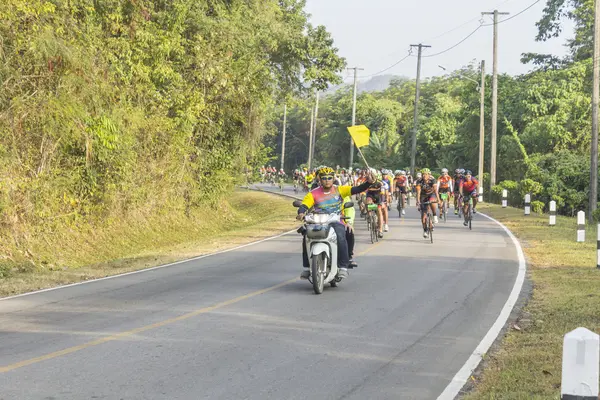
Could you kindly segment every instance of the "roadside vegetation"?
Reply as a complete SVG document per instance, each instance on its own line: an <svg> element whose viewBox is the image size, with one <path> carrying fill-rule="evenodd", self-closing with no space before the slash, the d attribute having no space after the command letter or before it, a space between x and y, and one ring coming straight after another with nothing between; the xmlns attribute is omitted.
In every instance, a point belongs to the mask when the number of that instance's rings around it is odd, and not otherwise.
<svg viewBox="0 0 600 400"><path fill-rule="evenodd" d="M0 2L0 215L0 292L7 294L39 286L35 284L16 284L18 275L67 268L60 279L49 278L48 284L77 280L79 275L96 276L92 271L82 275L82 266L137 254L151 245L158 247L187 240L186 230L196 235L214 228L217 233L236 224L235 213L251 213L231 195L234 185L248 168L259 166L270 156L261 139L275 131L269 120L274 107L287 99L338 81L345 64L324 27L311 25L301 0L8 0ZM263 217L271 218L262 206L255 210ZM79 268L67 278L70 268Z"/></svg>
<svg viewBox="0 0 600 400"><path fill-rule="evenodd" d="M26 251L36 255L34 264L31 257L23 257L1 260L0 265L0 297L137 270L190 258L258 240L291 230L296 225L290 201L270 194L235 190L229 198L216 205L194 208L189 216L171 213L157 215L137 213L132 213L125 219L117 219L79 226L69 226L57 224L47 226L28 239ZM19 249L14 242L5 241L0 244L14 253L18 253Z"/></svg>
<svg viewBox="0 0 600 400"><path fill-rule="evenodd" d="M532 296L516 323L510 328L499 350L484 357L486 364L481 375L472 378L476 388L464 399L560 399L562 356L562 343L565 334L581 326L600 333L600 271L596 267L596 228L588 226L585 243L576 243L576 218L557 216L557 226L548 227L548 215L534 214L525 218L522 209L500 207L496 205L482 204L479 209L506 225L520 240L527 258L529 278L534 282Z"/></svg>

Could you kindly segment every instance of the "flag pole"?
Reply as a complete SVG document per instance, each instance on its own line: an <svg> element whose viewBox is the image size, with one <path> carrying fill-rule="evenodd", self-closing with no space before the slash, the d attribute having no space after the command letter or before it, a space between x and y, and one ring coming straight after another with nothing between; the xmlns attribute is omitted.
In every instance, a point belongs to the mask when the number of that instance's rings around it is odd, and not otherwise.
<svg viewBox="0 0 600 400"><path fill-rule="evenodd" d="M368 169L370 169L370 168L367 162L365 157L360 148L361 147L357 147L359 153Z"/></svg>

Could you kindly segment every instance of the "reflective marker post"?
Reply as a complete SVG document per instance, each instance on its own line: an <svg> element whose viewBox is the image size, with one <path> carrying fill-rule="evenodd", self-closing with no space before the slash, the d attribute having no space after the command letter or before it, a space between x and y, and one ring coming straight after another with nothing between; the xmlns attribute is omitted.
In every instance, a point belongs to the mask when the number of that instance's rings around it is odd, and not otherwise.
<svg viewBox="0 0 600 400"><path fill-rule="evenodd" d="M483 202L483 187L480 186L479 189L479 193L478 202L481 203Z"/></svg>
<svg viewBox="0 0 600 400"><path fill-rule="evenodd" d="M506 189L504 189L502 193L502 207L505 208L507 207L507 197L508 193Z"/></svg>
<svg viewBox="0 0 600 400"><path fill-rule="evenodd" d="M556 224L556 201L551 201L549 205L549 225L551 226L555 226Z"/></svg>
<svg viewBox="0 0 600 400"><path fill-rule="evenodd" d="M561 400L598 400L600 352L600 340L599 335L583 327L579 327L565 335L563 343L562 373L561 388Z"/></svg>
<svg viewBox="0 0 600 400"><path fill-rule="evenodd" d="M530 207L531 201L531 196L529 193L525 195L525 203L524 212L525 216L529 216L531 211L531 205Z"/></svg>
<svg viewBox="0 0 600 400"><path fill-rule="evenodd" d="M585 242L585 212L580 210L577 214L577 242Z"/></svg>
<svg viewBox="0 0 600 400"><path fill-rule="evenodd" d="M599 268L600 270L600 224L598 224L598 229L597 246L597 268Z"/></svg>

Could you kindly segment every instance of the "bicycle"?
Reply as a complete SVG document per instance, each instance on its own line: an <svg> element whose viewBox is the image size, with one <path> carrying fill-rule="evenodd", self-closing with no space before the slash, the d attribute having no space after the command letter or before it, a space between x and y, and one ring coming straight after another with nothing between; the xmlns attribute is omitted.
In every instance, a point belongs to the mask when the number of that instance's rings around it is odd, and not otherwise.
<svg viewBox="0 0 600 400"><path fill-rule="evenodd" d="M444 221L445 222L447 222L447 211L449 206L448 201L449 197L448 193L440 193L440 197L442 201L441 210L441 214Z"/></svg>
<svg viewBox="0 0 600 400"><path fill-rule="evenodd" d="M433 215L431 207L432 202L422 202L421 204L421 213L423 209L422 206L426 206L427 211L426 220L426 227L427 225L430 241L433 245L433 232L434 228L433 221Z"/></svg>
<svg viewBox="0 0 600 400"><path fill-rule="evenodd" d="M467 209L467 213L465 216L465 221L468 222L468 226L470 230L472 230L472 226L473 206L473 199L470 195Z"/></svg>
<svg viewBox="0 0 600 400"><path fill-rule="evenodd" d="M463 196L459 194L457 199L457 203L458 215L457 213L458 218L461 218L463 213Z"/></svg>
<svg viewBox="0 0 600 400"><path fill-rule="evenodd" d="M378 205L376 204L370 204L367 206L368 212L368 223L370 234L371 243L379 242L378 213L377 215Z"/></svg>

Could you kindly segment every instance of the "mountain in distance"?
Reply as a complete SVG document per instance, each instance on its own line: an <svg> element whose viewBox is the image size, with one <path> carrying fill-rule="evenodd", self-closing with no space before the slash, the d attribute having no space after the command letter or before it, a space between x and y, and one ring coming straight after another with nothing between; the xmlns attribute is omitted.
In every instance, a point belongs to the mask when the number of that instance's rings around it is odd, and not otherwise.
<svg viewBox="0 0 600 400"><path fill-rule="evenodd" d="M391 81L395 79L400 79L404 80L409 78L401 76L395 75L379 75L371 78L367 80L358 80L357 89L357 93L368 92L373 92L382 91L386 89L390 86ZM348 86L352 87L352 81L348 82L344 82L343 84L331 86L328 90L325 91L325 94L330 94L334 93L339 89Z"/></svg>

